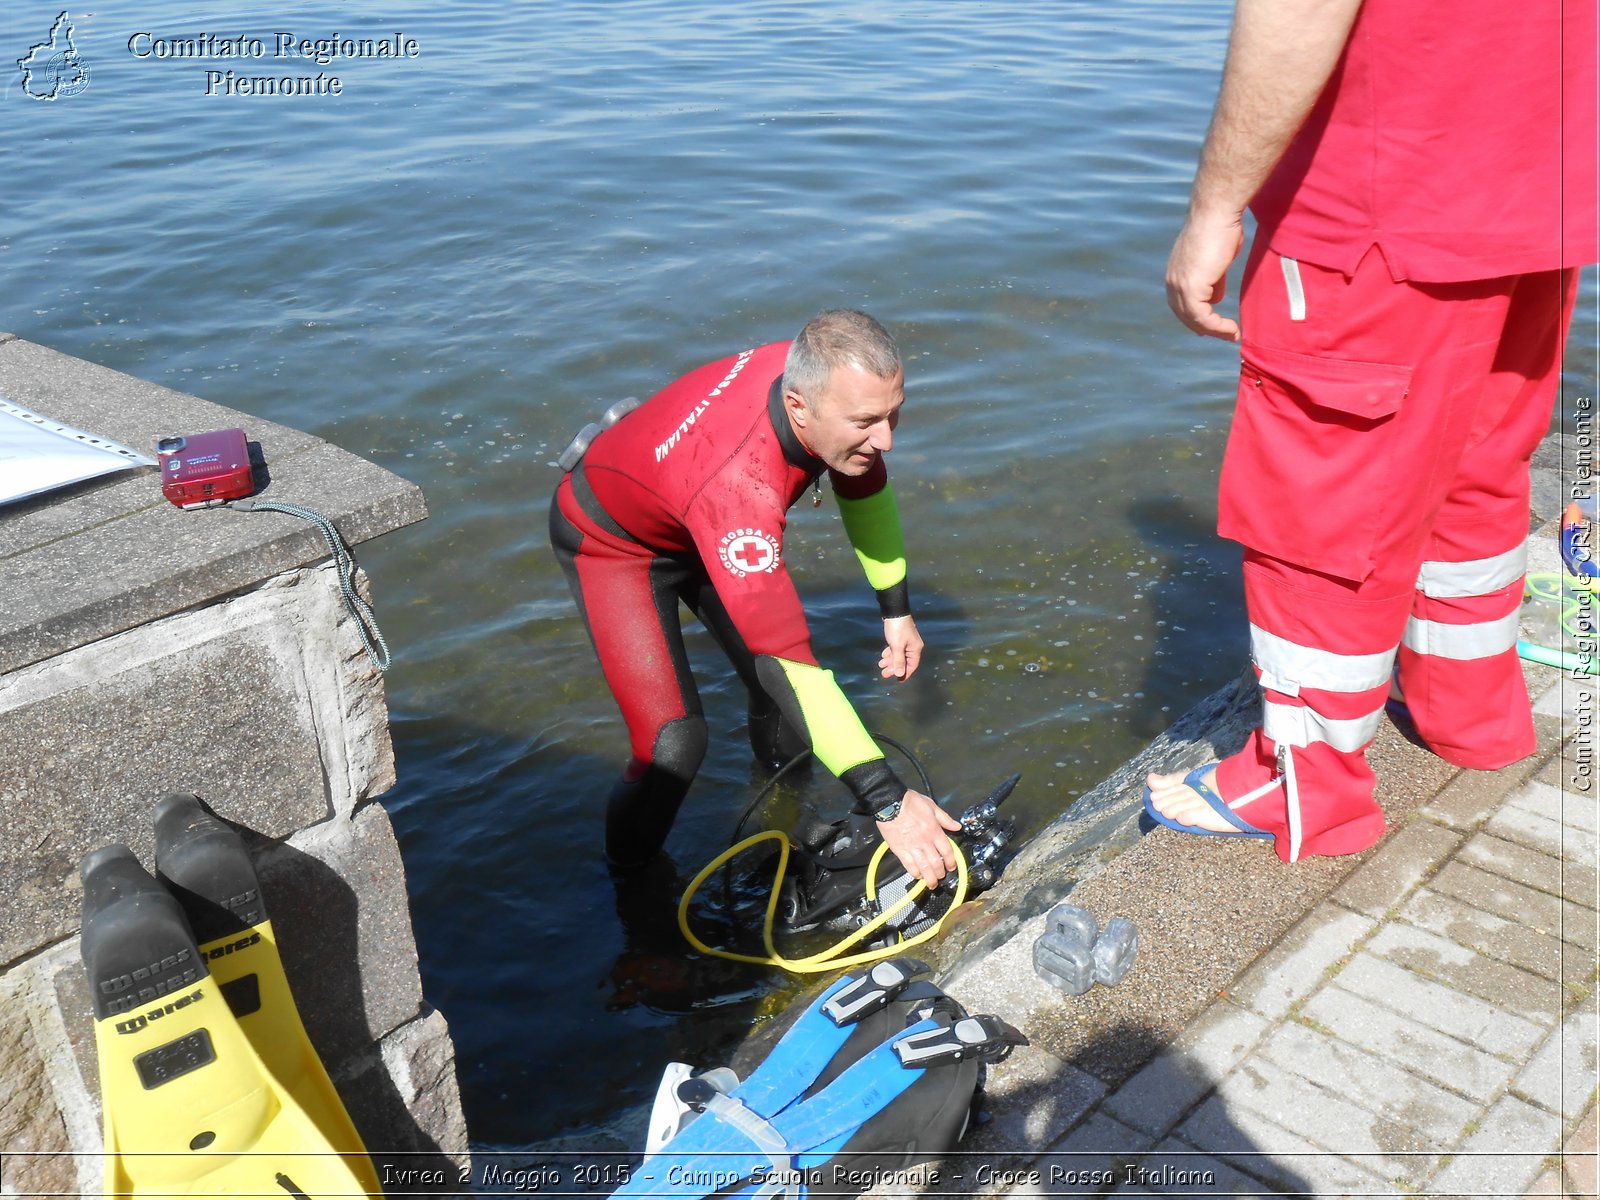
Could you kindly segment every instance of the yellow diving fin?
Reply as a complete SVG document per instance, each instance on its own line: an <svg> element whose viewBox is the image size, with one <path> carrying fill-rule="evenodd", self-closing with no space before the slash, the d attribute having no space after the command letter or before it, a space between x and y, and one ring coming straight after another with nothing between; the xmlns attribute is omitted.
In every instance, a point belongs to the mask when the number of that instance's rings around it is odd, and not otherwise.
<svg viewBox="0 0 1600 1200"><path fill-rule="evenodd" d="M159 884L124 845L110 845L85 857L82 953L92 993L105 1129L107 1196L170 1197L250 1195L315 1200L382 1195L370 1160L305 1034L288 989L249 856L237 834L190 797L172 796L157 809L158 862L169 887Z"/></svg>

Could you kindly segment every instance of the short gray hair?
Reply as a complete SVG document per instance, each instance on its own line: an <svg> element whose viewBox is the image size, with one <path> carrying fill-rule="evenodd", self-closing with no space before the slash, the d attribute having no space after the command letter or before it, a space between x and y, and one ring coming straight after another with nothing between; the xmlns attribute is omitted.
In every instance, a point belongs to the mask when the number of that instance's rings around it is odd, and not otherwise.
<svg viewBox="0 0 1600 1200"><path fill-rule="evenodd" d="M808 322L793 341L787 356L783 378L783 388L801 395L813 411L818 396L824 391L834 369L841 366L854 365L882 379L892 378L901 368L901 360L895 340L878 321L866 313L851 309L834 309L822 312Z"/></svg>

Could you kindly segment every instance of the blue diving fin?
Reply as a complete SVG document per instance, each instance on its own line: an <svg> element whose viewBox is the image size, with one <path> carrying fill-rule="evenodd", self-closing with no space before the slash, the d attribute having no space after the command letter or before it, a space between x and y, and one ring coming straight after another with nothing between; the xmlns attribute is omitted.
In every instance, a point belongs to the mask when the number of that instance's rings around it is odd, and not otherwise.
<svg viewBox="0 0 1600 1200"><path fill-rule="evenodd" d="M809 1184L831 1181L821 1173L826 1164L871 1163L874 1170L896 1169L953 1147L972 1112L984 1062L997 1060L1027 1039L996 1017L971 1017L932 984L910 982L926 965L898 959L836 983L805 1009L747 1081L732 1088L723 1070L683 1079L675 1089L680 1105L695 1114L662 1145L656 1146L616 1195L664 1195L684 1198L784 1192L800 1198Z"/></svg>
<svg viewBox="0 0 1600 1200"><path fill-rule="evenodd" d="M742 1101L739 1090L725 1097L706 1084L699 1102L706 1114L686 1127L663 1149L640 1166L616 1195L686 1194L691 1195L735 1194L745 1186L794 1183L798 1174L822 1165L835 1155L858 1128L906 1090L920 1073L901 1064L891 1043L881 1043L813 1097L768 1115ZM938 1027L932 1020L916 1023L906 1033L926 1033ZM683 1089L691 1089L697 1081L690 1080Z"/></svg>

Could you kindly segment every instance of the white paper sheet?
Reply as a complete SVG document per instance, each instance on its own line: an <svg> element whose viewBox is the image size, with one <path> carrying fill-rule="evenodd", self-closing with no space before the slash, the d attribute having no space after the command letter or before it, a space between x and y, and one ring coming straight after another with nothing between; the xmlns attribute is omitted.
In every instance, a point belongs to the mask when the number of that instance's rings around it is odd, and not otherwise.
<svg viewBox="0 0 1600 1200"><path fill-rule="evenodd" d="M0 506L99 476L143 465L154 465L155 460L107 438L75 429L0 397Z"/></svg>

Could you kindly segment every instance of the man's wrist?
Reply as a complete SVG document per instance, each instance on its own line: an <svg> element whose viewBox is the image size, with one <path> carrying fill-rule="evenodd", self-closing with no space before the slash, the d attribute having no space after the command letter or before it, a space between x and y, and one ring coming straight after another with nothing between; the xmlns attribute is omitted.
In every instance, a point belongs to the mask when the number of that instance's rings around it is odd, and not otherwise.
<svg viewBox="0 0 1600 1200"><path fill-rule="evenodd" d="M873 813L874 820L880 823L889 823L899 816L903 805L904 797L894 800L880 808Z"/></svg>
<svg viewBox="0 0 1600 1200"><path fill-rule="evenodd" d="M1247 196L1242 199L1219 194L1221 189L1207 186L1201 177L1197 182L1186 213L1187 223L1191 225L1229 225L1242 223L1244 211L1252 197Z"/></svg>
<svg viewBox="0 0 1600 1200"><path fill-rule="evenodd" d="M876 596L882 619L888 620L911 615L908 584L903 578L898 583L876 591Z"/></svg>
<svg viewBox="0 0 1600 1200"><path fill-rule="evenodd" d="M873 815L903 801L908 789L882 758L855 766L844 772L840 778L855 796L854 811L867 815Z"/></svg>

